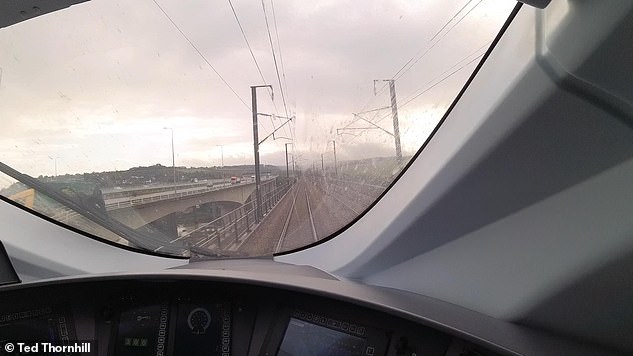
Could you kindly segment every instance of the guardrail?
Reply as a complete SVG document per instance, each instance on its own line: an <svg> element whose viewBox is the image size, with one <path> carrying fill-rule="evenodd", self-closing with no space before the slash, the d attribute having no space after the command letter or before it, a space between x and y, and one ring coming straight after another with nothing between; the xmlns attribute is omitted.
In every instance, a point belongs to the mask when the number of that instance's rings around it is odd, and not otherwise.
<svg viewBox="0 0 633 356"><path fill-rule="evenodd" d="M174 190L174 184L162 184L160 185L139 186L125 187L119 190L109 189L106 191L102 190L102 194L105 200L112 199L131 197L156 193L172 191ZM175 188L183 190L198 187L212 186L221 183L207 182L185 183L176 185ZM223 181L228 183L228 180Z"/></svg>
<svg viewBox="0 0 633 356"><path fill-rule="evenodd" d="M224 183L210 187L206 186L199 189L182 191L180 192L177 191L164 194L154 195L147 197L140 196L132 197L128 200L106 203L105 206L107 210L112 210L131 207L164 200L170 200L195 195L204 194L210 192L222 190L231 187L236 187L247 184L254 184L254 182L245 182L241 183ZM275 178L270 178L263 181L265 182Z"/></svg>

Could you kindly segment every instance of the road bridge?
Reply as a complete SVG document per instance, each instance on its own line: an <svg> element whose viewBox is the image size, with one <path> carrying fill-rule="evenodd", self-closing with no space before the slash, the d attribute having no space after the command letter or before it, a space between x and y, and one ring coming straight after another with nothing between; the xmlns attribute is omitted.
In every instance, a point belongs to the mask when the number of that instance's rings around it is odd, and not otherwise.
<svg viewBox="0 0 633 356"><path fill-rule="evenodd" d="M109 216L132 228L138 228L173 213L184 211L193 206L214 202L234 202L240 204L244 204L255 190L255 181L244 181L236 184L226 183L210 186L204 184L185 188L174 186L170 187L166 190L156 192L154 186L138 190L132 195L108 199L108 193L104 194L104 200ZM261 188L263 194L270 190L274 189L276 177L262 179Z"/></svg>

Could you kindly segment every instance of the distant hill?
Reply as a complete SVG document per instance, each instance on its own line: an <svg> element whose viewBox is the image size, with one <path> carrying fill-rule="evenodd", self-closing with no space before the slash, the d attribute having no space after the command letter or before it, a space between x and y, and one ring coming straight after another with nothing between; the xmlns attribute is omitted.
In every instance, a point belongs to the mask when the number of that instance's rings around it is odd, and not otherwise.
<svg viewBox="0 0 633 356"><path fill-rule="evenodd" d="M145 166L133 167L127 170L121 171L115 171L97 172L69 175L61 175L57 177L45 176L37 177L43 181L48 182L61 181L65 182L74 181L80 181L93 183L100 188L104 188L120 186L128 186L159 183L171 183L174 179L174 173L172 167L157 164L150 166ZM250 176L254 174L254 165L239 165L235 166L215 167L175 167L176 182L189 182L197 180L228 178L232 176ZM263 174L267 173L278 175L282 168L271 165L261 165L261 171Z"/></svg>

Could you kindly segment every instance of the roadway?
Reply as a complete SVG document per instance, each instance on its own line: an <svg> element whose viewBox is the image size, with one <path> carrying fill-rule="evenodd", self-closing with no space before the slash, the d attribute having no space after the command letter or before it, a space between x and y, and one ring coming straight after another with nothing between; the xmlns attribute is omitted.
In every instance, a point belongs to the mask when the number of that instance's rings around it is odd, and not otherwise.
<svg viewBox="0 0 633 356"><path fill-rule="evenodd" d="M106 187L101 189L104 196L117 193L124 193L141 191L151 189L156 189L169 190L174 188L174 183L147 183L147 184L128 186ZM193 186L202 186L212 184L212 185L222 183L230 182L230 179L212 179L195 182L183 182L176 184L176 187Z"/></svg>
<svg viewBox="0 0 633 356"><path fill-rule="evenodd" d="M158 201L175 199L225 189L243 184L253 184L255 179L246 179L237 184L222 180L214 180L214 182L190 183L184 183L180 185L168 185L146 186L134 188L129 188L125 190L116 190L103 193L105 205L107 210L111 210L152 203ZM262 178L262 182L277 178L275 176ZM119 196L124 192L124 196Z"/></svg>
<svg viewBox="0 0 633 356"><path fill-rule="evenodd" d="M171 199L175 197L185 196L219 190L232 186L231 182L227 183L214 184L213 186L208 186L204 185L183 189L172 186L166 190L159 192L143 194L142 189L136 190L137 194L132 196L128 196L104 199L104 201L108 210L146 203L152 202L160 200Z"/></svg>

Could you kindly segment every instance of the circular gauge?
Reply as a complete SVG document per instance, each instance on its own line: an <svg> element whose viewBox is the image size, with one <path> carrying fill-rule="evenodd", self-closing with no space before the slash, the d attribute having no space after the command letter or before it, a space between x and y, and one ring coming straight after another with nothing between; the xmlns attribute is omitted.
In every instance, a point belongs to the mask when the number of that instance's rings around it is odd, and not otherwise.
<svg viewBox="0 0 633 356"><path fill-rule="evenodd" d="M199 307L192 310L189 314L187 319L188 325L191 330L192 334L204 334L206 330L209 326L211 322L211 316L208 310Z"/></svg>

